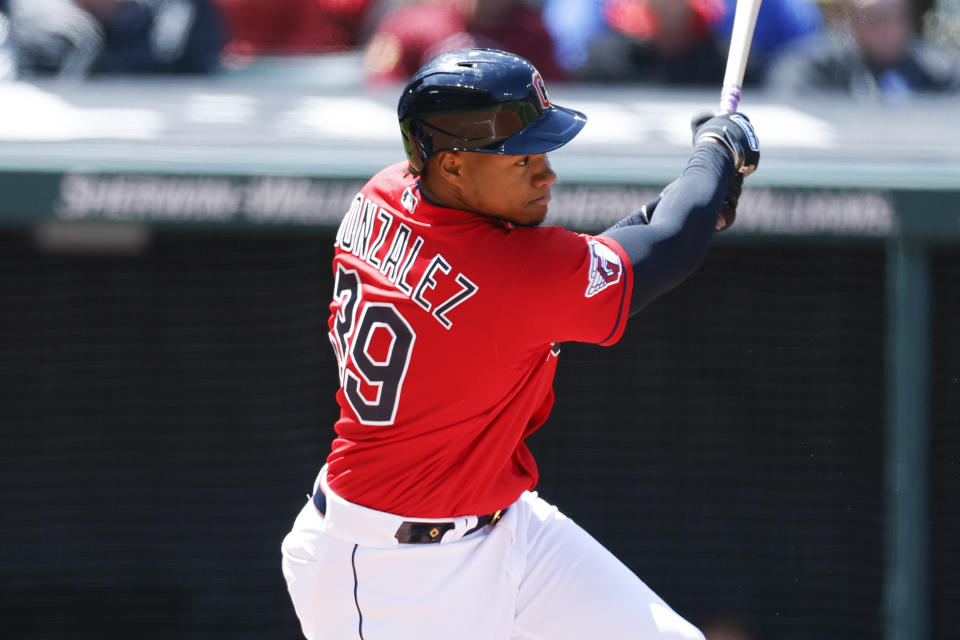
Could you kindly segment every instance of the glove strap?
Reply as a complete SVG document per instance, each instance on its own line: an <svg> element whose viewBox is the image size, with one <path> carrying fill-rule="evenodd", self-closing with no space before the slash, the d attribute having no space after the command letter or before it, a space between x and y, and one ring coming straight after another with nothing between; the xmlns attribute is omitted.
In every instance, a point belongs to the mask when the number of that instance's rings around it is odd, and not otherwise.
<svg viewBox="0 0 960 640"><path fill-rule="evenodd" d="M739 172L743 163L743 154L740 145L732 140L727 132L726 126L724 126L722 133L715 130L711 130L705 131L696 139L696 145L705 140L712 140L720 144L726 148L733 159L735 168Z"/></svg>

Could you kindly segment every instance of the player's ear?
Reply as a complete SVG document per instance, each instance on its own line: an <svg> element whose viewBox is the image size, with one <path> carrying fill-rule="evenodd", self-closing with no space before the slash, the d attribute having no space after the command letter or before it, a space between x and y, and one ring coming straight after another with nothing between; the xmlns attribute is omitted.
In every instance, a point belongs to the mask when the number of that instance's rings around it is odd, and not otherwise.
<svg viewBox="0 0 960 640"><path fill-rule="evenodd" d="M454 184L458 184L463 176L464 170L461 154L455 151L444 151L435 155L431 160L435 159L435 172L442 181Z"/></svg>

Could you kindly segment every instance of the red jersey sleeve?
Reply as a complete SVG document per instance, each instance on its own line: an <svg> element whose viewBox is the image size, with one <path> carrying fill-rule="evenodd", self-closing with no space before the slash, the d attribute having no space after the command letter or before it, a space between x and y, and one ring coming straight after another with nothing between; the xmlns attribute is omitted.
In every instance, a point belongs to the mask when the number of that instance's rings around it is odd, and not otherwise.
<svg viewBox="0 0 960 640"><path fill-rule="evenodd" d="M513 245L507 254L515 258L509 268L514 270L508 290L504 292L500 328L519 339L534 345L552 342L578 341L608 346L617 342L622 335L628 319L633 281L632 266L623 248L612 238L575 233L558 227L518 228L511 231L508 244Z"/></svg>

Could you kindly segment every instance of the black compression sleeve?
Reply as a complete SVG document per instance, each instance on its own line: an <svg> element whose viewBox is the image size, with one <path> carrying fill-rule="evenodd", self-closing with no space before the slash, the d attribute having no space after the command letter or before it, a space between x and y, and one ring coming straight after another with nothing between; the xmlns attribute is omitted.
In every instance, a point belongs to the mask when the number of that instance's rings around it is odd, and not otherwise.
<svg viewBox="0 0 960 640"><path fill-rule="evenodd" d="M634 214L602 233L618 242L627 253L633 266L634 284L630 314L634 314L660 295L678 285L698 268L704 258L727 189L735 173L733 162L728 151L719 144L705 142L696 146L683 174L665 190L649 224L645 224Z"/></svg>

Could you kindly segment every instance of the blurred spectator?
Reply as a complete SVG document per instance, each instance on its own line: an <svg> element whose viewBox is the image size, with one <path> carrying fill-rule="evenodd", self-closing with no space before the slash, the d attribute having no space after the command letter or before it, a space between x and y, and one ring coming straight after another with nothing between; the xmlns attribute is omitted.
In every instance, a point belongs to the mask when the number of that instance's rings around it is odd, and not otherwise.
<svg viewBox="0 0 960 640"><path fill-rule="evenodd" d="M487 47L507 50L529 59L546 79L563 80L567 77L555 60L553 41L542 20L538 9L523 0L424 0L398 8L387 14L377 27L366 48L365 62L371 84L406 81L425 62L442 53L462 48Z"/></svg>
<svg viewBox="0 0 960 640"><path fill-rule="evenodd" d="M768 84L772 91L789 96L818 91L842 92L860 100L900 101L915 93L943 93L960 91L960 65L956 51L920 39L914 31L909 0L841 0L842 18L836 27L821 35L803 40L774 61L768 75Z"/></svg>
<svg viewBox="0 0 960 640"><path fill-rule="evenodd" d="M14 79L17 72L17 65L15 51L12 42L9 18L7 15L7 4L6 0L0 0L0 81Z"/></svg>
<svg viewBox="0 0 960 640"><path fill-rule="evenodd" d="M367 16L373 6L378 4L378 0L214 0L224 16L230 38L226 50L228 56L245 56L263 54L296 55L342 51L360 45L362 31L367 27Z"/></svg>
<svg viewBox="0 0 960 640"><path fill-rule="evenodd" d="M599 36L608 33L610 29L603 16L603 8L608 0L544 0L542 18L554 41L556 61L568 72L573 72L583 66L586 61L590 44Z"/></svg>
<svg viewBox="0 0 960 640"><path fill-rule="evenodd" d="M223 32L219 16L208 0L8 0L12 39L18 59L19 70L23 75L50 74L66 78L80 78L97 73L205 73L217 68L223 41Z"/></svg>
<svg viewBox="0 0 960 640"><path fill-rule="evenodd" d="M760 8L747 71L747 83L758 83L762 77L765 64L777 52L792 41L820 32L824 27L824 20L818 4L813 0L765 0ZM554 38L557 51L556 58L565 69L572 72L583 66L587 59L590 44L600 36L609 33L611 29L604 17L605 6L613 0L545 0L543 11L544 22ZM694 9L705 15L724 58L732 29L736 0L724 0L720 19L716 17L717 10L707 2Z"/></svg>
<svg viewBox="0 0 960 640"><path fill-rule="evenodd" d="M760 7L748 62L746 83L761 83L767 63L792 42L822 32L824 28L824 18L819 5L813 0L764 0ZM723 17L714 27L714 32L724 51L727 50L735 14L736 0L725 0L725 12Z"/></svg>
<svg viewBox="0 0 960 640"><path fill-rule="evenodd" d="M960 49L960 0L939 0L934 7L925 13L922 20L922 33L926 39Z"/></svg>
<svg viewBox="0 0 960 640"><path fill-rule="evenodd" d="M603 9L604 19L611 28L611 32L598 38L590 45L588 59L577 75L583 82L638 83L669 85L716 85L722 80L726 55L715 38L713 28L723 15L724 7L721 0L608 0Z"/></svg>

